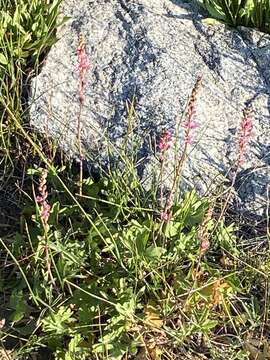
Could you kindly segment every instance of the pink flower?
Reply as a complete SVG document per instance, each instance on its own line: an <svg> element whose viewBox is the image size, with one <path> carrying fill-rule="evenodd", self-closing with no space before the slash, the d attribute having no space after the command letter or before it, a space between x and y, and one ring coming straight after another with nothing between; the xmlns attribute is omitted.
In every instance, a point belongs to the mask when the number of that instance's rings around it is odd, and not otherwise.
<svg viewBox="0 0 270 360"><path fill-rule="evenodd" d="M87 72L90 68L90 63L87 56L85 49L85 47L81 47L81 46L77 48L78 65L78 69L81 73L83 72Z"/></svg>
<svg viewBox="0 0 270 360"><path fill-rule="evenodd" d="M171 218L171 212L170 212L166 210L165 210L161 212L160 215L160 219L163 221L168 222Z"/></svg>
<svg viewBox="0 0 270 360"><path fill-rule="evenodd" d="M189 129L194 129L200 126L199 125L199 124L193 120L192 119L188 122L185 122L184 124L184 128Z"/></svg>
<svg viewBox="0 0 270 360"><path fill-rule="evenodd" d="M241 121L239 134L238 143L238 164L241 165L244 163L244 159L247 149L247 147L251 138L253 127L253 120L252 118L250 109L245 109L243 112L243 116Z"/></svg>
<svg viewBox="0 0 270 360"><path fill-rule="evenodd" d="M196 115L196 105L198 94L199 89L201 85L202 78L198 76L198 78L193 89L189 100L187 112L186 120L183 125L185 129L185 144L192 144L192 130L196 129L200 125L195 121Z"/></svg>
<svg viewBox="0 0 270 360"><path fill-rule="evenodd" d="M191 145L193 140L192 141L192 136L190 134L186 134L185 137L185 143L189 145Z"/></svg>
<svg viewBox="0 0 270 360"><path fill-rule="evenodd" d="M208 239L204 239L203 241L202 239L201 246L201 251L203 252L207 251L210 247L210 243Z"/></svg>
<svg viewBox="0 0 270 360"><path fill-rule="evenodd" d="M164 159L164 155L167 150L172 146L172 135L170 131L166 130L164 130L161 137L159 142L158 147L161 153L160 159L162 160Z"/></svg>
<svg viewBox="0 0 270 360"><path fill-rule="evenodd" d="M37 203L42 203L44 200L42 196L36 196L36 199Z"/></svg>
<svg viewBox="0 0 270 360"><path fill-rule="evenodd" d="M50 215L51 206L50 205L47 201L46 201L42 203L40 211L40 215L44 222L45 223L47 223Z"/></svg>
<svg viewBox="0 0 270 360"><path fill-rule="evenodd" d="M40 215L41 219L44 224L47 224L50 214L51 207L47 200L46 200L48 196L47 185L47 172L45 169L42 173L40 180L38 189L39 191L39 195L36 196L36 201L39 205L40 203Z"/></svg>
<svg viewBox="0 0 270 360"><path fill-rule="evenodd" d="M85 94L86 77L87 73L90 68L90 64L86 51L86 44L84 39L82 35L80 37L79 45L77 49L78 66L79 74L79 99L81 103L83 103L85 99L85 97L84 92Z"/></svg>

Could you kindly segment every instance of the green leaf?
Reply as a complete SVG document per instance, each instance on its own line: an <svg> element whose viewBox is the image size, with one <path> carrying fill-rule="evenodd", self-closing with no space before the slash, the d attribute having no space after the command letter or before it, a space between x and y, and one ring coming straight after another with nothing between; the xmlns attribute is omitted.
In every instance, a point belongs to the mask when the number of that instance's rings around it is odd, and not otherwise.
<svg viewBox="0 0 270 360"><path fill-rule="evenodd" d="M207 332L214 328L218 325L219 322L216 320L211 320L209 319L205 321L202 325L202 329L203 331L207 331Z"/></svg>
<svg viewBox="0 0 270 360"><path fill-rule="evenodd" d="M72 317L73 313L73 311L69 308L64 306L60 306L57 313L52 313L48 316L42 320L43 328L45 332L53 333L58 335L62 335L66 333L72 332L71 323L73 323L76 319Z"/></svg>
<svg viewBox="0 0 270 360"><path fill-rule="evenodd" d="M72 17L66 16L65 15L59 23L57 23L57 27L61 26L71 19L72 19Z"/></svg>
<svg viewBox="0 0 270 360"><path fill-rule="evenodd" d="M179 221L174 222L172 221L171 221L167 223L164 228L164 234L167 238L171 238L175 236L180 232L182 225Z"/></svg>
<svg viewBox="0 0 270 360"><path fill-rule="evenodd" d="M8 60L7 59L2 52L1 54L0 52L0 63L4 65L7 65L8 64Z"/></svg>
<svg viewBox="0 0 270 360"><path fill-rule="evenodd" d="M206 18L202 20L202 23L205 25L218 25L223 24L223 22L219 20L212 18Z"/></svg>
<svg viewBox="0 0 270 360"><path fill-rule="evenodd" d="M19 290L15 289L12 293L10 299L10 307L15 310L14 311L11 316L10 319L12 322L16 322L19 321L24 318L24 317L26 313L27 307L24 299L22 290Z"/></svg>
<svg viewBox="0 0 270 360"><path fill-rule="evenodd" d="M42 168L34 167L36 168L31 168L27 169L27 175L40 175L43 169Z"/></svg>
<svg viewBox="0 0 270 360"><path fill-rule="evenodd" d="M59 202L55 202L52 206L51 211L50 209L50 213L49 224L52 225L57 225L58 221L58 217L60 212L60 204Z"/></svg>
<svg viewBox="0 0 270 360"><path fill-rule="evenodd" d="M153 245L147 248L145 253L145 257L152 261L155 261L160 259L160 257L167 251L162 247L157 247Z"/></svg>
<svg viewBox="0 0 270 360"><path fill-rule="evenodd" d="M206 3L205 1L205 6L211 16L212 17L216 18L220 20L224 20L225 21L229 19L226 19L226 16L220 7L216 4L215 5L207 1Z"/></svg>
<svg viewBox="0 0 270 360"><path fill-rule="evenodd" d="M137 233L136 240L136 244L137 250L139 255L142 255L144 251L146 246L149 239L150 232L148 228L144 227L140 227L142 228L139 228Z"/></svg>

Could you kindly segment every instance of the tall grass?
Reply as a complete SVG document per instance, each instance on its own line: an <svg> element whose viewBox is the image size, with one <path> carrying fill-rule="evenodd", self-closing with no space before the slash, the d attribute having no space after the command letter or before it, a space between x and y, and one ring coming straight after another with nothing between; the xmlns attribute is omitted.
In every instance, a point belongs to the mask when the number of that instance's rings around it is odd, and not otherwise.
<svg viewBox="0 0 270 360"><path fill-rule="evenodd" d="M6 110L7 106L21 123L27 121L27 99L29 87L29 81L34 73L38 72L39 67L51 46L56 42L56 29L61 23L57 17L61 0L44 1L36 0L0 0L0 100L1 120L0 124L1 132L0 144L1 156L1 163L3 171L7 171L13 163L14 158L14 154L9 151L15 147L18 151L21 146L20 135L14 122ZM20 152L23 153L24 149Z"/></svg>
<svg viewBox="0 0 270 360"><path fill-rule="evenodd" d="M233 26L243 25L245 26L254 27L264 32L269 33L270 31L270 4L269 0L198 0L208 11L211 16L218 19L223 21Z"/></svg>

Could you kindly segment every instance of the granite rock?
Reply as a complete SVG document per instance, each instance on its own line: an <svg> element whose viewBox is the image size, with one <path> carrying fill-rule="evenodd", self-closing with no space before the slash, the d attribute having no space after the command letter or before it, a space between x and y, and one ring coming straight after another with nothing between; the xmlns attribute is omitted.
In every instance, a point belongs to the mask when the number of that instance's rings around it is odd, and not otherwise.
<svg viewBox="0 0 270 360"><path fill-rule="evenodd" d="M76 157L77 151L77 122L79 110L78 75L76 50L80 33L84 35L91 67L87 76L85 103L81 112L82 140L85 155L91 163L104 159L107 138L116 148L128 133L127 104L135 98L136 118L134 133L142 140L140 170L143 178L149 178L158 160L148 146L163 128L173 131L181 118L194 83L200 74L204 77L197 105L197 120L201 128L194 130L194 141L190 155L185 167L184 177L186 186L196 188L203 193L211 184L215 184L220 173L229 180L230 170L237 156L237 133L243 108L248 104L253 107L254 130L246 160L238 174L235 188L241 210L254 212L260 215L265 214L267 199L267 188L270 178L270 131L269 108L270 74L269 66L270 54L270 40L268 35L244 28L232 29L222 24L213 26L206 24L201 9L194 2L179 0L79 0L64 0L62 12L71 18L59 31L59 41L52 48L38 76L33 80L30 111L32 125L41 132L48 134L58 141L64 150Z"/></svg>

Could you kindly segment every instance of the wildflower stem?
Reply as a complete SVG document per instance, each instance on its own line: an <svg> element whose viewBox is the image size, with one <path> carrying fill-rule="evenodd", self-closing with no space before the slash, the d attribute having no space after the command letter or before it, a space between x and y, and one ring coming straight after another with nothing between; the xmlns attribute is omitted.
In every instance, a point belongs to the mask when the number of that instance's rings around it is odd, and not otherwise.
<svg viewBox="0 0 270 360"><path fill-rule="evenodd" d="M169 195L167 199L166 204L164 211L166 213L170 213L175 197L176 190L180 180L183 168L183 165L186 158L187 148L187 144L185 144L184 149L182 155L179 160L177 165L175 175L173 181L172 187Z"/></svg>
<svg viewBox="0 0 270 360"><path fill-rule="evenodd" d="M163 177L164 173L164 158L161 162L160 173L160 185L161 183L160 188L160 205L162 208L164 204L163 203L164 197L163 199L164 195L164 175Z"/></svg>
<svg viewBox="0 0 270 360"><path fill-rule="evenodd" d="M181 156L178 161L175 169L175 173L171 190L169 195L167 199L165 207L162 213L162 218L169 220L171 217L171 209L175 200L176 193L178 188L182 173L184 163L187 157L187 153L188 147L192 142L192 130L198 127L198 125L195 120L196 112L196 103L200 86L201 86L202 78L200 75L197 79L188 102L186 120L184 124L185 131L185 135L184 148Z"/></svg>
<svg viewBox="0 0 270 360"><path fill-rule="evenodd" d="M252 134L253 124L253 120L251 114L251 109L246 107L243 111L243 115L241 120L239 134L238 139L237 156L235 161L235 165L233 173L232 178L231 184L224 204L221 211L218 222L223 218L227 210L229 202L232 197L232 192L241 166L244 163L248 145Z"/></svg>
<svg viewBox="0 0 270 360"><path fill-rule="evenodd" d="M77 49L78 64L79 76L79 110L77 122L77 137L79 156L79 195L82 196L83 176L83 157L81 136L82 130L82 123L81 119L82 115L82 111L85 101L85 96L86 76L90 66L86 52L86 43L84 38L81 33L79 40L79 45Z"/></svg>
<svg viewBox="0 0 270 360"><path fill-rule="evenodd" d="M83 104L82 101L80 101L78 118L77 121L77 139L78 143L79 159L79 195L82 196L83 175L83 156L82 151L81 132L81 116Z"/></svg>

